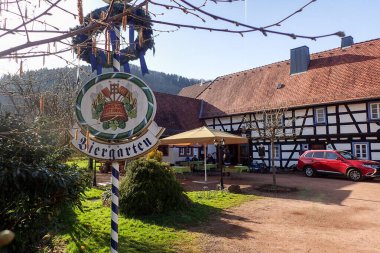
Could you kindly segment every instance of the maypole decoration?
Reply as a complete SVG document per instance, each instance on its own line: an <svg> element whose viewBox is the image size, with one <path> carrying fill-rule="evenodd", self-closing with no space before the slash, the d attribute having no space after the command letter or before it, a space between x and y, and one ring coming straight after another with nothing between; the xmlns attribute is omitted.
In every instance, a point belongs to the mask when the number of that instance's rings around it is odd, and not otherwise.
<svg viewBox="0 0 380 253"><path fill-rule="evenodd" d="M153 92L143 81L132 75L120 72L122 63L125 72L130 73L129 60L140 59L141 70L144 75L148 72L144 56L146 51L154 47L150 19L148 14L142 9L133 9L131 17L123 16L122 22L115 22L105 29L100 29L89 34L80 34L73 38L73 43L77 50L78 58L91 64L92 69L97 71L98 76L86 83L79 92L76 101L76 113L78 125L74 126L71 132L73 146L90 157L101 160L108 160L112 162L111 248L111 252L118 253L119 176L119 165L118 160L129 160L145 154L158 145L159 139L164 129L159 127L153 121L156 111L156 102ZM105 21L105 12L110 7L104 7L96 10L84 18L83 24L75 29L86 26L95 19ZM121 38L120 24L125 28L129 23L129 44L127 48L121 49ZM110 16L117 15L132 7L125 4L114 3L111 9ZM105 45L104 51L97 47L97 35L104 31ZM111 53L114 73L102 74L102 68L111 67ZM134 39L134 29L138 29L138 38Z"/></svg>
<svg viewBox="0 0 380 253"><path fill-rule="evenodd" d="M149 73L145 59L146 52L150 49L154 49L154 43L151 19L148 13L142 8L137 8L129 5L124 2L122 3L114 3L110 12L110 17L126 12L130 12L130 14L123 16L119 21L115 21L107 28L103 26L96 30L90 31L89 33L76 35L72 39L73 48L78 47L81 49L75 51L80 59L92 65L92 71L96 70L98 75L102 73L102 68L110 68L114 66L113 59L118 58L121 65L126 73L130 73L130 69L129 62L135 60L139 59L142 73L145 74ZM94 22L103 22L108 24L104 19L110 6L106 6L94 10L82 19L84 23L70 30L74 31L83 28ZM118 37L120 42L125 41L119 39L123 37L121 26L126 31L127 24L129 28L128 32L129 42L125 48L111 46L113 53L110 49L110 40L114 42L113 38ZM96 38L104 33L104 48L100 48L99 40ZM114 56L110 62L110 55ZM135 31L138 35L135 39Z"/></svg>

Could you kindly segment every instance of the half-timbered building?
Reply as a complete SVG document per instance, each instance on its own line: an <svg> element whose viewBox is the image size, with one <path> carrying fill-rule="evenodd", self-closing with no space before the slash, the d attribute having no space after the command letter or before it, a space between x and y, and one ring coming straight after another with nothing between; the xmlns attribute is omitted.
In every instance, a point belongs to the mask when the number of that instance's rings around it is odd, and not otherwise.
<svg viewBox="0 0 380 253"><path fill-rule="evenodd" d="M269 139L260 138L258 129L265 127L265 122L269 119L263 119L263 110L268 111L280 108L285 108L281 121L284 138L277 138L274 147L274 153L275 165L284 168L296 164L299 154L308 149L334 149L351 151L360 158L380 161L380 39L373 40L354 44L352 37L344 37L342 41L341 47L309 55L309 49L305 46L290 50L290 60L275 63L219 77L206 85L199 84L185 88L179 94L201 100L199 117L206 126L228 132L247 135L250 140L249 144L229 147L233 158L233 163L240 163L247 164L250 160L270 162L270 154ZM261 143L265 149L260 158L258 150Z"/></svg>

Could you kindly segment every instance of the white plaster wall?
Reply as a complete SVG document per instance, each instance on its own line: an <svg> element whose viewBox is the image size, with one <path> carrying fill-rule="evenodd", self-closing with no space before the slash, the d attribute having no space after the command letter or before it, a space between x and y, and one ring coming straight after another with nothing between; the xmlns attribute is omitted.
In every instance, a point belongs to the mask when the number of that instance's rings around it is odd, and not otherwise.
<svg viewBox="0 0 380 253"><path fill-rule="evenodd" d="M303 118L297 118L295 121L295 125L298 126L302 126L303 120Z"/></svg>
<svg viewBox="0 0 380 253"><path fill-rule="evenodd" d="M179 157L179 150L180 149L176 148L169 147L168 152L168 156L163 156L163 162L174 163L176 162L174 161L178 161L182 159L180 158Z"/></svg>
<svg viewBox="0 0 380 253"><path fill-rule="evenodd" d="M302 135L313 135L314 133L313 132L313 128L311 127L304 127Z"/></svg>
<svg viewBox="0 0 380 253"><path fill-rule="evenodd" d="M337 150L346 150L351 151L351 143L338 143L334 144Z"/></svg>
<svg viewBox="0 0 380 253"><path fill-rule="evenodd" d="M295 145L291 144L284 144L286 145L281 145L281 150L293 150L293 149Z"/></svg>
<svg viewBox="0 0 380 253"><path fill-rule="evenodd" d="M314 123L314 119L312 118L307 118L305 122L305 125L313 125Z"/></svg>
<svg viewBox="0 0 380 253"><path fill-rule="evenodd" d="M300 110L296 110L295 112L295 116L298 117L304 117L305 115L306 109L302 109ZM310 109L307 115L311 115L313 114L313 110Z"/></svg>
<svg viewBox="0 0 380 253"><path fill-rule="evenodd" d="M329 133L332 134L336 134L337 132L337 126L329 126Z"/></svg>
<svg viewBox="0 0 380 253"><path fill-rule="evenodd" d="M372 149L376 149L380 150L380 143L371 143L371 151Z"/></svg>
<svg viewBox="0 0 380 253"><path fill-rule="evenodd" d="M215 128L216 130L223 131L223 130L222 126L215 126Z"/></svg>
<svg viewBox="0 0 380 253"><path fill-rule="evenodd" d="M318 135L322 135L326 134L326 126L316 126L316 134Z"/></svg>
<svg viewBox="0 0 380 253"><path fill-rule="evenodd" d="M297 161L290 161L288 165L288 167L292 166L293 165L297 165Z"/></svg>
<svg viewBox="0 0 380 253"><path fill-rule="evenodd" d="M225 125L223 126L225 130L226 131L231 131L231 126L229 125Z"/></svg>
<svg viewBox="0 0 380 253"><path fill-rule="evenodd" d="M232 116L232 122L235 123L240 123L242 121L243 117L243 115L239 115L235 116ZM247 114L246 120L249 121L249 115Z"/></svg>
<svg viewBox="0 0 380 253"><path fill-rule="evenodd" d="M212 126L213 124L213 120L211 119L208 119L204 120L205 124L208 126Z"/></svg>
<svg viewBox="0 0 380 253"><path fill-rule="evenodd" d="M327 112L330 113L335 113L335 106L328 106L327 108Z"/></svg>
<svg viewBox="0 0 380 253"><path fill-rule="evenodd" d="M328 116L328 122L329 124L333 124L336 123L336 116L335 115L333 116Z"/></svg>
<svg viewBox="0 0 380 253"><path fill-rule="evenodd" d="M367 113L353 113L354 119L355 117L356 122L360 122L367 121Z"/></svg>
<svg viewBox="0 0 380 253"><path fill-rule="evenodd" d="M351 115L346 114L344 115L339 115L340 118L340 122L343 123L349 123L353 122L350 116Z"/></svg>
<svg viewBox="0 0 380 253"><path fill-rule="evenodd" d="M346 108L344 107L346 106L340 105L339 108L339 112L347 112Z"/></svg>
<svg viewBox="0 0 380 253"><path fill-rule="evenodd" d="M253 130L251 135L253 138L261 136L259 134L259 132L255 131L254 131Z"/></svg>
<svg viewBox="0 0 380 253"><path fill-rule="evenodd" d="M371 159L374 160L380 160L380 152L372 152L371 155Z"/></svg>
<svg viewBox="0 0 380 253"><path fill-rule="evenodd" d="M358 133L358 132L355 126L353 125L343 125L339 127L341 128L340 129L341 133Z"/></svg>
<svg viewBox="0 0 380 253"><path fill-rule="evenodd" d="M288 151L284 152L282 152L281 156L282 154L282 159L286 161L290 156L292 152Z"/></svg>
<svg viewBox="0 0 380 253"><path fill-rule="evenodd" d="M366 110L366 105L365 103L361 103L359 104L352 104L348 105L349 109L353 112L353 111Z"/></svg>
<svg viewBox="0 0 380 253"><path fill-rule="evenodd" d="M288 136L292 136L293 134L293 130L291 129L285 129L285 135Z"/></svg>
<svg viewBox="0 0 380 253"><path fill-rule="evenodd" d="M370 131L373 132L378 132L376 131L380 129L380 126L375 123L370 123Z"/></svg>
<svg viewBox="0 0 380 253"><path fill-rule="evenodd" d="M362 133L367 133L367 124L359 124L359 128L361 129Z"/></svg>
<svg viewBox="0 0 380 253"><path fill-rule="evenodd" d="M223 125L226 124L230 124L230 117L221 117L223 118L219 118L219 120L216 119L215 123L217 124L221 124L219 123L221 122ZM220 122L218 121L220 120Z"/></svg>

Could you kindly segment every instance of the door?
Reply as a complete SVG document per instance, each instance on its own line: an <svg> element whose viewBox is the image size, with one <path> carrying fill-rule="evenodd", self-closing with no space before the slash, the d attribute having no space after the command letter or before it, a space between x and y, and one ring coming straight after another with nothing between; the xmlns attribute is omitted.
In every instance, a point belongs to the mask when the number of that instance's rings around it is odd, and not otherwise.
<svg viewBox="0 0 380 253"><path fill-rule="evenodd" d="M322 169L326 171L326 172L339 174L343 171L345 170L343 164L343 162L338 158L339 156L334 152L325 152L325 157L321 163L321 165Z"/></svg>
<svg viewBox="0 0 380 253"><path fill-rule="evenodd" d="M325 150L325 144L323 143L312 143L314 144L310 144L310 149L313 150Z"/></svg>

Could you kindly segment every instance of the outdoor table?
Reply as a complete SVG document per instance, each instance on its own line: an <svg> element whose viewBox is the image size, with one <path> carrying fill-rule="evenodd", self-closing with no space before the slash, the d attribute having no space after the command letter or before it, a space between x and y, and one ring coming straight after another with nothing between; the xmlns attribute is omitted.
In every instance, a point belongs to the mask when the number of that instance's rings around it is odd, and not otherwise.
<svg viewBox="0 0 380 253"><path fill-rule="evenodd" d="M235 173L235 172L240 173L244 171L249 172L249 170L248 166L237 165L235 166L224 166L224 172Z"/></svg>
<svg viewBox="0 0 380 253"><path fill-rule="evenodd" d="M242 172L249 172L249 167L247 166L237 165L233 167L235 168L237 172L241 173Z"/></svg>
<svg viewBox="0 0 380 253"><path fill-rule="evenodd" d="M176 173L184 174L182 173L186 172L191 172L191 170L189 166L171 166L170 168Z"/></svg>
<svg viewBox="0 0 380 253"><path fill-rule="evenodd" d="M206 170L208 171L212 170L216 170L217 166L217 164L206 164Z"/></svg>

